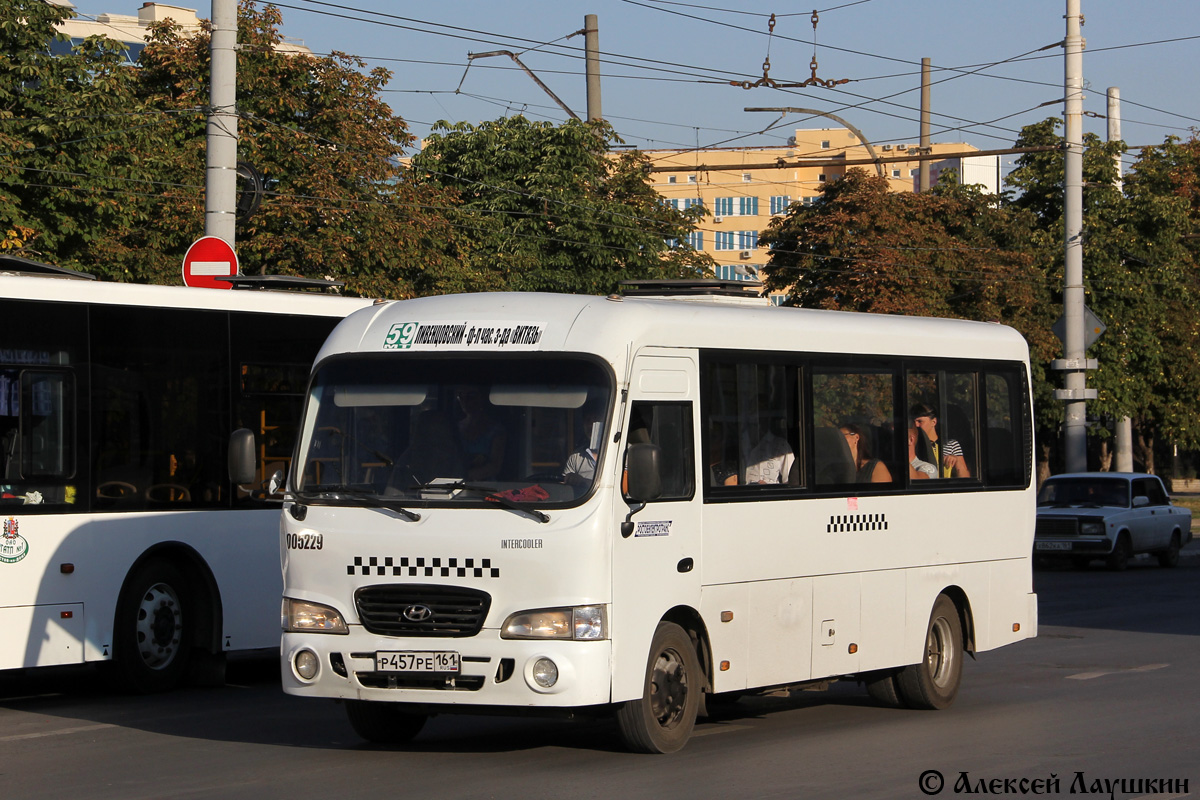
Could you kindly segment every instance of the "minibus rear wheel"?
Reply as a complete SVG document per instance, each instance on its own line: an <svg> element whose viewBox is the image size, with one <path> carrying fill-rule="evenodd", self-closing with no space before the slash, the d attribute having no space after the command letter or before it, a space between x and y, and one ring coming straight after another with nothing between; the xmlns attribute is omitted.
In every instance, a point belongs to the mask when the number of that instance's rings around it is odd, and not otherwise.
<svg viewBox="0 0 1200 800"><path fill-rule="evenodd" d="M923 657L919 663L905 667L898 673L896 680L900 696L909 707L916 709L939 710L949 707L956 697L961 680L964 653L963 646L962 623L956 606L950 598L941 593L934 604L927 628Z"/></svg>
<svg viewBox="0 0 1200 800"><path fill-rule="evenodd" d="M366 741L379 744L401 744L409 742L419 734L428 719L428 715L408 712L402 704L387 702L378 702L355 700L346 700L345 704L349 722L357 734Z"/></svg>

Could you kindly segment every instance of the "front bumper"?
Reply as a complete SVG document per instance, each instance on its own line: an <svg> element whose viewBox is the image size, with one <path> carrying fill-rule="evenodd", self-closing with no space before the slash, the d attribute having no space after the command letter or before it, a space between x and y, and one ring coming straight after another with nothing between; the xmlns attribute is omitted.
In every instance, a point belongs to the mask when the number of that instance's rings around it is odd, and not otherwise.
<svg viewBox="0 0 1200 800"><path fill-rule="evenodd" d="M501 640L496 629L484 629L477 636L461 638L389 638L368 633L360 626L351 624L349 635L284 633L281 645L281 673L284 692L298 696L441 705L568 708L606 704L611 698L611 641ZM461 653L461 670L457 675L376 672L374 657L377 651L449 651ZM558 680L551 688L540 687L533 677L534 663L547 657L557 666ZM318 670L311 680L302 679L295 668L296 656L304 649L317 655Z"/></svg>

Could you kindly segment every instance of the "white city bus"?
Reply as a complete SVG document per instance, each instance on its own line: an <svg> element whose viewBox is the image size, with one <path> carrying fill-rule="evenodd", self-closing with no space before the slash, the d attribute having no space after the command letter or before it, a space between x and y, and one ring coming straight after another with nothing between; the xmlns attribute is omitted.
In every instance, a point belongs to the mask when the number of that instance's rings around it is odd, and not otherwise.
<svg viewBox="0 0 1200 800"><path fill-rule="evenodd" d="M112 661L127 687L144 691L171 688L192 669L209 680L220 678L225 652L278 647L277 609L281 590L278 561L279 500L265 497L262 485L236 487L228 479L227 451L231 430L252 428L265 470L290 461L307 378L319 346L341 318L371 301L293 292L195 289L104 283L61 269L56 277L28 273L54 269L11 257L0 265L0 314L0 508L0 670Z"/></svg>
<svg viewBox="0 0 1200 800"><path fill-rule="evenodd" d="M683 747L709 697L854 677L884 704L945 708L957 694L965 653L987 651L1037 634L1031 568L1034 509L1028 351L1020 334L996 324L772 307L722 281L714 286L665 283L606 298L539 294L479 294L416 299L358 312L339 324L317 357L283 518L282 685L291 695L342 699L357 733L369 740L395 742L414 737L430 714L495 709L615 714L625 743L634 750L665 753Z"/></svg>

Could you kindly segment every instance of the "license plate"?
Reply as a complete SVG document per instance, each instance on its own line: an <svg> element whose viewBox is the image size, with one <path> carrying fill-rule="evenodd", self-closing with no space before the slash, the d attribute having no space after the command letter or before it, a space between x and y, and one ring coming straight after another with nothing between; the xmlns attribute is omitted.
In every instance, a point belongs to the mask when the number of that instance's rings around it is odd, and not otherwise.
<svg viewBox="0 0 1200 800"><path fill-rule="evenodd" d="M1035 549L1039 550L1062 551L1070 551L1073 545L1069 542L1056 542L1042 541L1040 542L1035 542Z"/></svg>
<svg viewBox="0 0 1200 800"><path fill-rule="evenodd" d="M380 651L375 653L376 671L383 672L448 673L459 673L461 666L461 658L459 652L443 651Z"/></svg>

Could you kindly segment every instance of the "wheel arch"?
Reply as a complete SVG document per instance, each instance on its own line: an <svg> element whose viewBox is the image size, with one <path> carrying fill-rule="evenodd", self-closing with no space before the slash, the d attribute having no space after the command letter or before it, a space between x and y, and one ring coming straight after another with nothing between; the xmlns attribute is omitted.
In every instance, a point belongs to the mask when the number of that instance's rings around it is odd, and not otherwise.
<svg viewBox="0 0 1200 800"><path fill-rule="evenodd" d="M680 626L688 635L694 644L703 675L705 684L703 688L705 692L711 691L714 665L707 627L698 611L692 607L680 605L671 609L661 618L660 622L670 622Z"/></svg>
<svg viewBox="0 0 1200 800"><path fill-rule="evenodd" d="M124 596L133 577L144 564L158 559L169 562L181 570L188 579L197 615L196 624L192 632L192 645L213 654L222 653L221 634L223 627L223 609L218 585L211 569L204 558L193 547L181 542L160 542L144 551L130 566L123 580L118 597ZM115 613L119 615L119 604ZM120 621L114 620L114 627Z"/></svg>
<svg viewBox="0 0 1200 800"><path fill-rule="evenodd" d="M947 596L955 606L958 614L963 634L963 646L965 651L974 653L976 646L976 631L971 603L966 591L958 585L951 585L942 589L939 594Z"/></svg>

